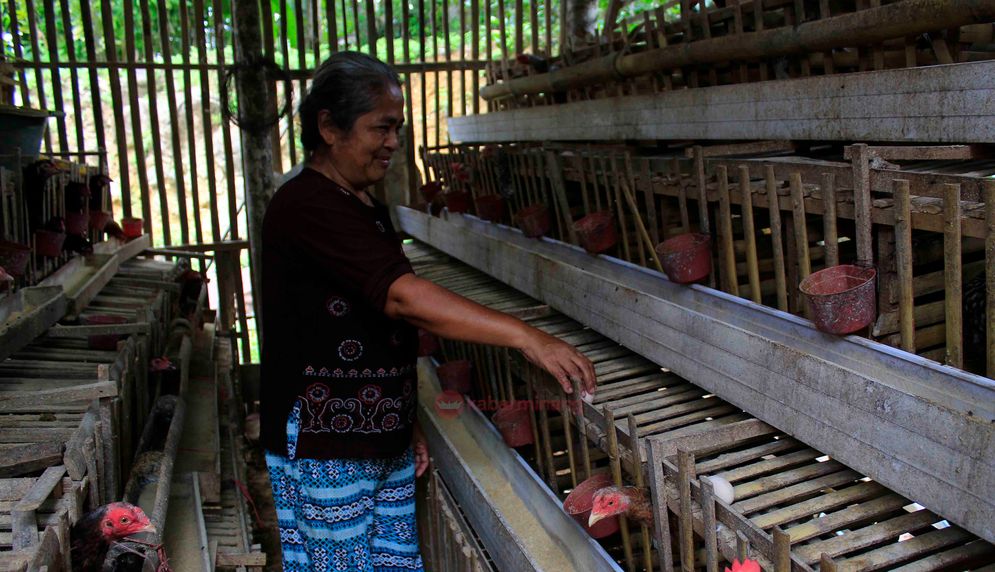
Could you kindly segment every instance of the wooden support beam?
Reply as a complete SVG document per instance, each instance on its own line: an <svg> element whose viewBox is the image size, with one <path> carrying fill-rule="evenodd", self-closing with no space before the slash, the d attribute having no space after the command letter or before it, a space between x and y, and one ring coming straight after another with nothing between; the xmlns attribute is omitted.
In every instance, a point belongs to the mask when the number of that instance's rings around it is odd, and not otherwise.
<svg viewBox="0 0 995 572"><path fill-rule="evenodd" d="M847 141L890 140L900 131L908 142L989 142L995 140L995 110L988 104L995 91L990 79L995 73L993 60L944 66L933 66L670 91L655 94L591 100L452 118L448 121L452 140L463 142L498 142L502 141L688 139L769 140L834 140ZM936 116L937 108L958 109L958 115ZM963 121L963 116L972 116L972 121Z"/></svg>

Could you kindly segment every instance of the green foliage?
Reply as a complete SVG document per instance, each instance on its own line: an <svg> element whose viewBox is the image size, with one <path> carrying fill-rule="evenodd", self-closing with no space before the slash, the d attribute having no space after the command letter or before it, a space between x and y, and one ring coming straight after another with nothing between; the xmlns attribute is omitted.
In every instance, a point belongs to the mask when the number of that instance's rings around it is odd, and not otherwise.
<svg viewBox="0 0 995 572"><path fill-rule="evenodd" d="M77 59L86 60L85 33L80 1L90 8L98 60L104 60L106 51L103 9L108 8L117 59L128 59L127 25L133 25L135 59L143 62L147 40L155 61L164 61L159 11L165 10L169 48L173 62L183 61L183 15L186 11L188 57L198 62L198 43L203 40L207 62L216 62L216 46L220 39L228 49L232 43L231 0L68 0L72 45L67 44L60 2L54 2L53 29L58 59L66 62L71 52ZM403 31L407 28L412 61L419 61L423 52L419 34L425 34L425 59L444 58L445 32L443 28L443 0L390 0L392 4L393 37L396 61L403 61ZM282 61L281 48L285 40L290 55L288 64L298 68L297 49L306 49L308 66L316 61L311 25L313 18L311 0L262 0L268 2L272 18L273 42L278 61ZM328 26L326 22L330 2L335 14L339 49L367 49L369 42L365 0L359 0L358 10L353 11L352 0L347 0L344 11L342 0L317 0L321 57L327 57ZM487 41L498 58L502 54L500 4L504 4L505 51L513 56L515 43L515 13L513 0L481 0L479 15L480 55L485 58ZM33 14L28 14L28 0L15 0L18 37L25 58L50 61L44 0L32 0ZM469 56L473 25L470 21L470 2L447 0L450 49L454 59L465 46ZM545 10L551 10L554 52L558 52L560 3L524 0L523 38L526 51L530 51L532 2L536 2L541 42L545 40ZM12 30L9 2L1 2L0 13L3 33L0 43L4 55L13 56L15 39ZM629 18L658 5L660 0L632 0L623 7L619 18ZM384 0L373 0L377 32L382 36L386 30ZM38 29L38 54L34 54L29 23L32 18ZM381 36L377 42L377 54L386 58L386 41ZM607 12L609 0L598 0L601 13ZM490 2L490 22L484 22L486 2ZM408 19L403 21L402 2L408 3ZM221 38L217 37L216 10L220 18ZM679 15L679 6L668 8L668 14ZM464 22L464 34L460 34L461 10ZM436 23L432 25L433 1L435 5ZM148 28L151 37L145 38L143 26ZM357 29L361 45L356 45Z"/></svg>

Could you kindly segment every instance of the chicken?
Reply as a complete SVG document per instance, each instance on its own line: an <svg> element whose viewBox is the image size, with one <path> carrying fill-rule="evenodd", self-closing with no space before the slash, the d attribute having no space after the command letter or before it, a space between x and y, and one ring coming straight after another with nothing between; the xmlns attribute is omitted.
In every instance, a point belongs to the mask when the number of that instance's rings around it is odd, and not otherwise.
<svg viewBox="0 0 995 572"><path fill-rule="evenodd" d="M127 241L127 237L121 227L116 221L111 220L106 223L104 230L108 235L121 241Z"/></svg>
<svg viewBox="0 0 995 572"><path fill-rule="evenodd" d="M93 250L93 245L86 237L74 234L68 234L63 244L63 251L82 254L85 255L92 254Z"/></svg>
<svg viewBox="0 0 995 572"><path fill-rule="evenodd" d="M551 67L547 59L533 54L518 54L516 57L516 61L521 64L530 67L540 74L556 70L556 65Z"/></svg>
<svg viewBox="0 0 995 572"><path fill-rule="evenodd" d="M745 559L741 562L738 560L733 560L731 568L727 567L725 568L724 572L761 572L761 568L758 562L749 559Z"/></svg>
<svg viewBox="0 0 995 572"><path fill-rule="evenodd" d="M654 521L654 513L650 498L649 490L643 487L623 486L611 486L602 488L595 492L592 503L592 508L588 523L589 527L601 520L608 517L622 515L652 529Z"/></svg>
<svg viewBox="0 0 995 572"><path fill-rule="evenodd" d="M131 469L130 476L125 487L124 497L126 501L137 504L143 490L150 484L158 482L159 478L159 471L164 455L163 451L147 451L140 454L137 458Z"/></svg>
<svg viewBox="0 0 995 572"><path fill-rule="evenodd" d="M23 170L23 180L24 198L28 214L29 229L35 229L40 228L43 222L43 211L45 186L50 178L63 171L51 160L43 159L27 165Z"/></svg>
<svg viewBox="0 0 995 572"><path fill-rule="evenodd" d="M141 508L124 502L115 502L97 508L85 515L73 525L70 532L71 544L71 559L73 572L93 572L102 570L104 561L111 544L131 535L142 532L155 532L155 528Z"/></svg>
<svg viewBox="0 0 995 572"><path fill-rule="evenodd" d="M78 182L70 182L65 185L64 192L64 202L66 211L76 213L83 212L85 204L90 197L90 189L86 184Z"/></svg>
<svg viewBox="0 0 995 572"><path fill-rule="evenodd" d="M202 273L192 270L187 270L182 273L178 279L181 289L179 297L179 307L180 315L193 321L194 314L203 287L208 281L207 277Z"/></svg>

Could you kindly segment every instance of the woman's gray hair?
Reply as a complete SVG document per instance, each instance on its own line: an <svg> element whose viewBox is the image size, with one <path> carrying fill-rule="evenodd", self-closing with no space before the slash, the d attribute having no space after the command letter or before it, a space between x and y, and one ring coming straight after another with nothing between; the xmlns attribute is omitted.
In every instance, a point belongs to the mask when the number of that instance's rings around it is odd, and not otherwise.
<svg viewBox="0 0 995 572"><path fill-rule="evenodd" d="M310 89L300 104L299 111L301 126L301 142L306 151L314 151L323 144L319 128L319 112L326 109L330 114L330 119L334 126L345 132L350 132L358 117L375 109L379 98L393 85L402 86L400 77L390 66L373 57L361 52L345 51L335 53L323 62L316 71Z"/></svg>

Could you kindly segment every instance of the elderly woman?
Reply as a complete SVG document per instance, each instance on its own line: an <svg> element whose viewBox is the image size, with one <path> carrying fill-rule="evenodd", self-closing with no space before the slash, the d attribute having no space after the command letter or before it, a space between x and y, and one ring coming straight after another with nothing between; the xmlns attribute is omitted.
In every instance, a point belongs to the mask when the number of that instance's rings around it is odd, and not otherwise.
<svg viewBox="0 0 995 572"><path fill-rule="evenodd" d="M311 89L300 105L301 141L308 154L306 168L277 191L266 213L262 238L265 342L262 349L262 434L277 510L285 570L421 570L414 511L414 480L429 467L428 450L416 420L416 371L417 327L450 339L517 348L531 361L554 375L569 393L571 377L581 381L586 391L593 392L595 383L593 364L571 346L512 317L484 307L415 276L391 224L387 208L368 194L367 189L385 177L404 121L401 82L393 69L368 55L340 51L317 69Z"/></svg>

